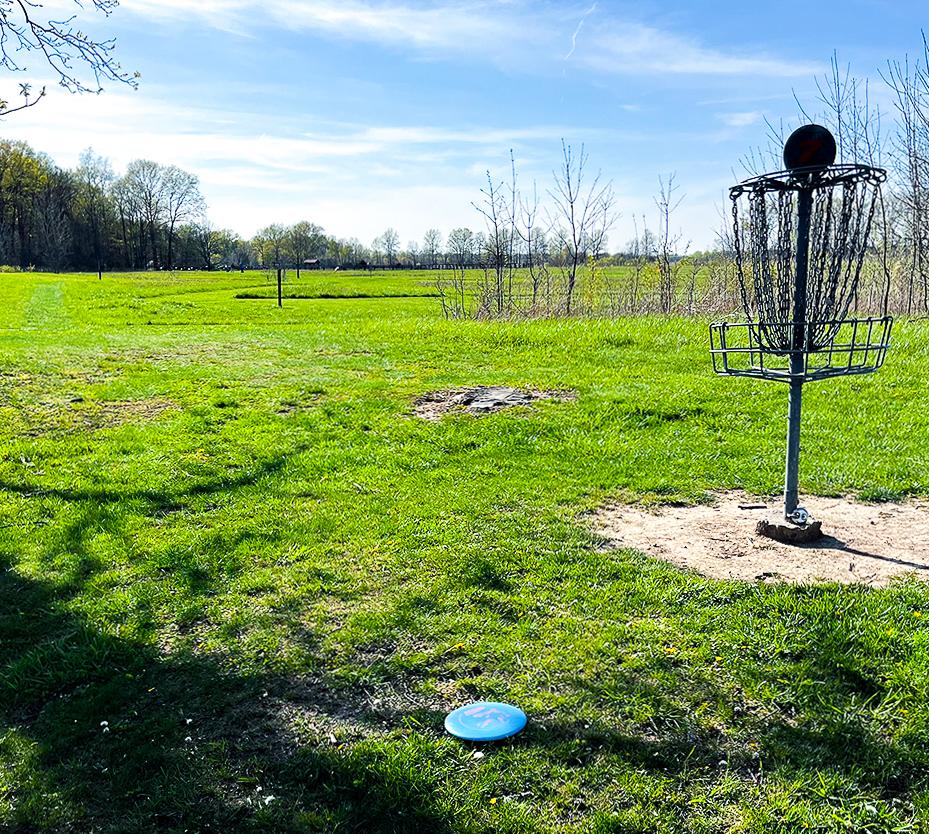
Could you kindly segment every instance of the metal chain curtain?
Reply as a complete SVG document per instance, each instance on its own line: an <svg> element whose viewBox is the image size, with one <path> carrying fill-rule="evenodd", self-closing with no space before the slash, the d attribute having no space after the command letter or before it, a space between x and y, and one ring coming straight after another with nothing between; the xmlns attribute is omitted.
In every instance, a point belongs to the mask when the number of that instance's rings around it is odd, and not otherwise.
<svg viewBox="0 0 929 834"><path fill-rule="evenodd" d="M887 176L882 170L860 165L836 165L826 170L782 172L748 180L731 190L738 279L744 308L749 320L756 323L761 349L784 356L796 349L793 343L793 315L796 280L798 193L803 189L814 188L810 233L807 312L804 329L804 352L827 350L856 301L858 286L881 185ZM739 207L747 202L747 211Z"/></svg>

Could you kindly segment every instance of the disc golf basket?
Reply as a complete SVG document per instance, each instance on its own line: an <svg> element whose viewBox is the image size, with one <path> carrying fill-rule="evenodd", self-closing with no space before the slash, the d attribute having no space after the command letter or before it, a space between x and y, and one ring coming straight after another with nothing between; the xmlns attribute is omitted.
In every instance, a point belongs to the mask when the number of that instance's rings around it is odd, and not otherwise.
<svg viewBox="0 0 929 834"><path fill-rule="evenodd" d="M886 291L879 316L854 318L859 284L881 186L886 178L885 170L859 164L834 164L837 144L828 130L814 124L796 130L786 142L784 153L785 170L751 178L731 188L736 264L745 321L711 324L711 352L715 373L786 382L789 386L788 433L783 517L791 526L769 526L763 531L776 538L798 540L800 531L809 531L811 539L819 534L819 527L799 505L798 486L802 392L804 383L879 370L890 345L892 318L886 315Z"/></svg>

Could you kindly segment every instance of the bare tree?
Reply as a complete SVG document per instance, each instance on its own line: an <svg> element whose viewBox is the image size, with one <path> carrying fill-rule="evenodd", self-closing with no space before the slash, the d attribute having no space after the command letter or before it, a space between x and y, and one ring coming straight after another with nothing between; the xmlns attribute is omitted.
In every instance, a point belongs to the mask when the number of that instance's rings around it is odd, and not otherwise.
<svg viewBox="0 0 929 834"><path fill-rule="evenodd" d="M387 261L388 266L392 266L396 263L400 245L400 240L398 232L394 228L390 227L381 236L381 240L383 251Z"/></svg>
<svg viewBox="0 0 929 834"><path fill-rule="evenodd" d="M508 303L510 307L514 306L516 299L514 293L514 286L516 279L516 271L519 265L519 255L518 248L520 241L520 236L518 232L518 208L523 203L519 190L514 150L510 149L510 165L511 175L506 217L507 221L506 238L507 242L506 275Z"/></svg>
<svg viewBox="0 0 929 834"><path fill-rule="evenodd" d="M252 247L261 265L266 269L281 268L284 264L284 255L287 237L287 229L279 224L271 224L258 232L252 240Z"/></svg>
<svg viewBox="0 0 929 834"><path fill-rule="evenodd" d="M486 288L486 301L492 305L497 315L502 315L505 305L505 278L510 250L508 212L508 208L503 183L495 182L489 170L486 172L487 188L480 191L483 196L481 202L472 204L484 218L487 231L485 246L485 251L493 271L493 286Z"/></svg>
<svg viewBox="0 0 929 834"><path fill-rule="evenodd" d="M470 229L464 227L454 229L449 233L447 241L447 254L452 265L461 268L473 265L474 257L474 234Z"/></svg>
<svg viewBox="0 0 929 834"><path fill-rule="evenodd" d="M118 5L118 0L73 0L78 12L64 19L53 17L36 0L0 0L0 67L16 73L30 69L23 63L22 56L35 55L53 71L62 87L72 93L100 92L104 82L110 81L137 86L139 74L124 71L114 57L115 40L93 40L78 23L78 16L86 14L88 6L107 17ZM0 99L0 117L33 106L46 95L44 86L33 98L30 84L20 84L20 94L24 102L12 108L8 101Z"/></svg>
<svg viewBox="0 0 929 834"><path fill-rule="evenodd" d="M65 266L70 254L73 240L71 219L68 213L68 208L71 201L72 179L66 172L56 170L48 178L38 195L36 205L37 210L38 249L43 262L55 272L61 272Z"/></svg>
<svg viewBox="0 0 929 834"><path fill-rule="evenodd" d="M300 276L300 270L305 261L318 258L325 253L326 245L326 239L323 227L307 221L300 221L292 226L288 231L286 244L287 252L296 270L298 281Z"/></svg>
<svg viewBox="0 0 929 834"><path fill-rule="evenodd" d="M106 225L109 193L114 180L114 175L108 160L95 154L89 147L81 154L75 174L78 204L88 222L92 240L93 252L98 274L102 279L104 240L104 229Z"/></svg>
<svg viewBox="0 0 929 834"><path fill-rule="evenodd" d="M162 208L167 234L167 269L174 269L174 244L176 228L180 223L202 217L206 210L206 204L199 190L199 181L197 177L172 165L160 170L161 186Z"/></svg>
<svg viewBox="0 0 929 834"><path fill-rule="evenodd" d="M205 217L184 228L204 270L209 271L213 270L214 260L217 255L221 240L220 234L214 230L209 220Z"/></svg>
<svg viewBox="0 0 929 834"><path fill-rule="evenodd" d="M907 314L912 314L916 305L917 281L922 295L921 304L924 311L929 311L929 46L924 35L922 56L911 65L909 58L889 63L884 78L893 92L899 125L894 150L900 180L899 191L902 242L908 251L909 268L903 303Z"/></svg>
<svg viewBox="0 0 929 834"><path fill-rule="evenodd" d="M635 235L629 246L631 262L631 268L628 307L629 311L633 313L639 312L639 308L643 286L648 265L656 255L655 237L648 227L644 214L641 220L641 233L639 229L639 221L633 215L633 223Z"/></svg>
<svg viewBox="0 0 929 834"><path fill-rule="evenodd" d="M530 277L532 310L536 311L539 304L539 294L542 283L548 276L546 256L547 244L544 230L539 228L540 202L536 184L533 183L532 196L518 199L519 221L514 228L525 246L526 264Z"/></svg>
<svg viewBox="0 0 929 834"><path fill-rule="evenodd" d="M603 182L601 171L588 181L587 163L588 159L583 143L576 156L571 146L562 140L562 165L554 174L554 186L549 193L554 205L552 226L558 229L557 242L565 254L565 313L570 316L579 266L586 262L587 254L598 255L617 216L615 210L615 197L611 181Z"/></svg>
<svg viewBox="0 0 929 834"><path fill-rule="evenodd" d="M126 204L134 211L139 234L139 246L143 261L148 248L151 253L151 266L157 270L161 264L159 241L162 221L164 217L164 180L161 167L158 163L148 160L134 160L128 167L123 179L124 187L128 197Z"/></svg>
<svg viewBox="0 0 929 834"><path fill-rule="evenodd" d="M424 236L422 248L422 255L425 260L425 267L432 269L437 267L440 254L442 250L442 234L438 229L430 228L426 232Z"/></svg>
<svg viewBox="0 0 929 834"><path fill-rule="evenodd" d="M138 213L136 196L128 180L125 176L117 180L113 185L110 192L118 218L120 236L122 244L122 256L125 264L131 268L137 265L137 256L135 229L135 219Z"/></svg>
<svg viewBox="0 0 929 834"><path fill-rule="evenodd" d="M377 237L372 242L372 249L377 265L385 262L388 267L392 265L396 260L397 253L399 249L399 236L395 229L390 228Z"/></svg>
<svg viewBox="0 0 929 834"><path fill-rule="evenodd" d="M881 162L882 142L882 115L880 109L871 103L869 79L860 79L852 74L850 65L840 66L837 54L833 53L828 74L816 80L819 103L825 107L824 121L832 129L837 141L839 160L878 166ZM800 109L807 121L817 121L810 117L801 105Z"/></svg>
<svg viewBox="0 0 929 834"><path fill-rule="evenodd" d="M659 194L654 200L659 210L658 257L660 309L663 313L670 314L674 307L677 288L677 277L680 267L678 257L682 235L678 232L672 231L672 215L679 206L684 196L677 197L678 186L674 183L675 174L671 173L667 180L659 176Z"/></svg>

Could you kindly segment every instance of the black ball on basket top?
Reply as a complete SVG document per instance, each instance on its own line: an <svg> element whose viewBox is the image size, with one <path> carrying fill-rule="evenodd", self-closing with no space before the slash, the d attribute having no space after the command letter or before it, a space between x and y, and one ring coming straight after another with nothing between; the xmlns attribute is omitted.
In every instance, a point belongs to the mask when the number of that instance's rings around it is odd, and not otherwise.
<svg viewBox="0 0 929 834"><path fill-rule="evenodd" d="M783 157L786 170L794 170L800 168L825 168L834 163L837 155L837 147L835 139L827 128L815 124L811 124L800 127L792 133L785 144Z"/></svg>

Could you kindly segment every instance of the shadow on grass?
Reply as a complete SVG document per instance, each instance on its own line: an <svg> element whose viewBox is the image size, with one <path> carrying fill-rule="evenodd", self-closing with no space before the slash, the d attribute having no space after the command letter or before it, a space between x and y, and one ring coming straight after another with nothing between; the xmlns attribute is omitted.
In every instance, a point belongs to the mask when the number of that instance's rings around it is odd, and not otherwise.
<svg viewBox="0 0 929 834"><path fill-rule="evenodd" d="M151 514L177 512L185 507L184 499L222 494L230 491L255 485L264 479L280 473L292 457L306 451L308 447L303 446L261 462L254 466L231 474L200 480L175 490L125 489L67 489L51 487L44 487L0 481L0 491L18 494L25 497L54 498L69 502L88 502L94 504L110 504L142 501L149 505L147 511Z"/></svg>
<svg viewBox="0 0 929 834"><path fill-rule="evenodd" d="M351 830L395 832L451 831L450 823L438 802L435 778L389 755L375 741L390 727L401 727L405 717L388 705L373 706L364 688L346 689L320 675L298 679L268 672L243 672L222 656L167 651L141 640L120 638L115 623L105 632L76 613L78 597L105 567L91 551L88 538L118 516L121 504L137 502L132 511L149 514L183 506L191 496L229 494L282 471L291 452L238 473L171 491L39 489L3 483L0 488L39 500L50 497L70 503L62 526L50 531L52 550L69 556L52 581L28 578L16 568L22 558L15 545L0 554L0 811L0 829L13 832L64 831L310 831ZM318 653L319 638L295 613L293 637L311 657ZM213 593L208 577L191 578L193 593ZM333 731L362 742L345 748L329 743Z"/></svg>
<svg viewBox="0 0 929 834"><path fill-rule="evenodd" d="M238 490L252 487L281 473L293 457L306 450L304 445L255 463L246 468L191 480L171 488L156 489L68 488L37 486L0 480L0 491L19 495L27 499L64 501L69 505L67 513L62 515L60 528L52 527L46 535L49 553L66 554L68 587L75 590L104 567L88 545L89 540L101 530L118 527L126 513L157 519L191 509L191 502L197 498L218 499L231 496ZM170 554L163 557L159 569L181 577L193 593L207 596L215 591L215 576L189 557L173 559ZM252 530L222 531L216 535L225 537L221 543L224 553L235 553L240 545L270 535Z"/></svg>
<svg viewBox="0 0 929 834"><path fill-rule="evenodd" d="M929 789L929 758L923 730L894 733L900 711L900 693L887 686L892 674L841 617L820 617L784 650L766 655L761 649L748 649L721 675L664 657L646 671L626 672L620 665L594 679L576 679L569 685L580 702L604 704L602 720L551 723L532 741L555 749L581 741L583 749L620 756L635 767L676 776L697 772L727 771L756 782L778 768L815 788L816 773L832 774L853 785L857 796L873 794L884 800L913 797ZM812 609L818 589L795 589L799 596L807 595ZM642 721L629 718L636 711L652 716Z"/></svg>
<svg viewBox="0 0 929 834"><path fill-rule="evenodd" d="M253 831L478 832L488 830L445 798L463 777L454 758L430 767L443 713L401 703L375 704L363 687L348 688L326 673L324 659L317 657L315 675L297 680L270 671L242 672L219 656L162 652L156 646L104 632L75 613L75 598L105 566L95 563L85 540L89 530L100 528L116 502L145 502L142 511L181 505L192 495L222 495L281 472L288 458L281 455L246 471L174 491L37 490L17 485L0 487L38 498L49 496L78 504L79 515L64 528L56 547L75 556L75 568L54 583L26 578L15 569L21 554L0 551L0 738L0 762L14 769L13 779L0 779L0 821L10 831ZM534 722L513 747L527 770L541 774L554 765L581 767L610 756L647 774L665 774L685 783L696 770L704 784L724 769L755 781L780 766L800 777L828 769L883 797L911 796L927 787L927 752L915 740L910 746L889 738L882 715L885 690L873 651L858 646L839 618L820 617L815 626L790 642L791 656L741 658L735 682L661 658L648 670L632 673L615 662L605 674L568 682L577 703L594 706L599 717L587 722ZM475 588L474 604L509 622L509 583L483 563L463 580ZM779 614L760 597L739 613L777 630ZM740 686L781 686L764 706L742 702ZM386 664L368 673L370 686L404 684L403 674ZM651 719L634 723L616 705L635 701ZM298 639L312 656L321 636L304 626ZM715 727L696 718L705 704L726 718Z"/></svg>
<svg viewBox="0 0 929 834"><path fill-rule="evenodd" d="M450 824L436 803L436 786L428 775L400 766L373 744L340 750L325 737L313 743L297 738L283 708L305 713L322 728L349 726L361 736L400 721L399 715L365 709L322 683L299 683L272 675L241 675L208 657L166 657L153 648L99 632L68 612L69 597L58 588L24 578L9 566L8 556L0 570L0 714L7 730L0 735L0 755L7 766L19 756L29 764L5 797L0 790L0 808L12 805L4 830L16 832L76 830L113 831L289 831L294 830L451 831Z"/></svg>
<svg viewBox="0 0 929 834"><path fill-rule="evenodd" d="M490 830L458 818L441 799L454 771L426 766L443 715L436 710L373 706L364 691L341 689L322 675L298 680L269 673L240 674L217 658L190 655L168 656L149 646L100 632L69 612L70 595L60 587L21 577L5 554L0 568L0 711L7 733L0 733L0 758L28 760L30 772L5 797L0 789L0 809L8 804L7 830L21 834L36 831L290 831L441 832ZM835 771L886 798L907 796L926 787L926 753L890 741L849 709L881 699L871 678L813 650L803 655L804 675L818 675L823 697L795 704L797 717L744 709L710 679L683 673L673 685L622 671L574 682L575 691L588 703L609 705L621 697L647 704L654 717L645 723L611 722L605 707L602 720L534 722L513 747L539 754L545 768L557 763L579 769L611 756L642 772L705 782L725 770L758 782L775 767L788 765L796 774ZM700 703L724 703L736 713L724 730L708 729L693 717ZM372 683L389 683L393 673L384 665ZM309 738L296 729L302 723L315 727ZM329 743L329 732L338 734L340 744Z"/></svg>

